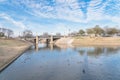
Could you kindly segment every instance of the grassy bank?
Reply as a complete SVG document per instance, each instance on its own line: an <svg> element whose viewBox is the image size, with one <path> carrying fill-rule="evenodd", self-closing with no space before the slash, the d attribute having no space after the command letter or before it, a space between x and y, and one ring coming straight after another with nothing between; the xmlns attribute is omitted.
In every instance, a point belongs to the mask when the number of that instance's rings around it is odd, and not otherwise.
<svg viewBox="0 0 120 80"><path fill-rule="evenodd" d="M72 43L72 44L77 45L97 45L110 46L120 46L120 37L91 37L93 38L89 37L76 37L72 38L74 39Z"/></svg>
<svg viewBox="0 0 120 80"><path fill-rule="evenodd" d="M0 39L0 71L8 65L13 61L19 56L28 48L32 45L31 44L27 42L23 41L22 41L11 39L10 40Z"/></svg>

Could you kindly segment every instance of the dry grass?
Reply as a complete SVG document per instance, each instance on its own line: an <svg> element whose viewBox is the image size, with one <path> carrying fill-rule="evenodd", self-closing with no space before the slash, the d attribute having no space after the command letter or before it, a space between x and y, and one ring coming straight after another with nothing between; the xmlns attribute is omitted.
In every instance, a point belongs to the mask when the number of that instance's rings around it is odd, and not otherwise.
<svg viewBox="0 0 120 80"><path fill-rule="evenodd" d="M1 68L2 67L11 61L12 59L21 54L21 52L27 48L29 45L30 47L30 44L26 42L12 39L10 40L0 39L0 70Z"/></svg>
<svg viewBox="0 0 120 80"><path fill-rule="evenodd" d="M74 44L78 45L76 44L81 45L120 45L120 38L118 37L92 37L94 38L87 37L83 37L77 38L79 37L75 38L74 39L73 44Z"/></svg>
<svg viewBox="0 0 120 80"><path fill-rule="evenodd" d="M6 39L0 39L0 46L21 46L26 44L26 42L13 39L7 40L9 39L4 40Z"/></svg>

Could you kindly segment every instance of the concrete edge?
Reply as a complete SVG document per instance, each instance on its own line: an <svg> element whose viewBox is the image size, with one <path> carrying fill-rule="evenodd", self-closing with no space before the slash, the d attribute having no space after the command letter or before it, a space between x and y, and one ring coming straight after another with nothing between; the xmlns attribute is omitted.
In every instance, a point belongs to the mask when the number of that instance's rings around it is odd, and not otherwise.
<svg viewBox="0 0 120 80"><path fill-rule="evenodd" d="M17 59L27 50L33 45L31 43L30 45L26 47L26 48L19 52L19 54L14 57L4 65L1 67L0 68L0 73L5 69Z"/></svg>

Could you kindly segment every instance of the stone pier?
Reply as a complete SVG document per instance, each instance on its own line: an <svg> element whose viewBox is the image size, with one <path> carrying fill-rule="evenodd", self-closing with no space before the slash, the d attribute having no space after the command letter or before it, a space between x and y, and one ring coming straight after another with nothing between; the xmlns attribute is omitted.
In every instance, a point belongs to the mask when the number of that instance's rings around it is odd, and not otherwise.
<svg viewBox="0 0 120 80"><path fill-rule="evenodd" d="M36 38L35 43L38 44L39 40L38 39L38 35L36 35Z"/></svg>
<svg viewBox="0 0 120 80"><path fill-rule="evenodd" d="M51 44L55 43L53 41L53 35L51 35L50 41L50 45Z"/></svg>

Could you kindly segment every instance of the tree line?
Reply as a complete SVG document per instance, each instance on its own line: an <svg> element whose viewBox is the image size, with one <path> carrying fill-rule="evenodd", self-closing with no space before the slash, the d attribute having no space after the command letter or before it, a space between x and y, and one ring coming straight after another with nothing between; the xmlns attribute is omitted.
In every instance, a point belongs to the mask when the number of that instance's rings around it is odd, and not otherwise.
<svg viewBox="0 0 120 80"><path fill-rule="evenodd" d="M10 29L4 28L0 28L0 37L5 37L9 38L13 36L14 32Z"/></svg>
<svg viewBox="0 0 120 80"><path fill-rule="evenodd" d="M119 35L120 33L120 29L113 27L108 27L102 28L98 25L95 26L95 27L87 29L85 30L81 29L76 33L79 34L81 36L83 36L87 34L88 35L94 34L96 36L110 36Z"/></svg>
<svg viewBox="0 0 120 80"><path fill-rule="evenodd" d="M20 36L18 36L26 39L27 38L31 38L37 36L32 34L34 33L30 30L25 30L21 33L23 34ZM41 35L37 35L40 36L42 36L47 37L52 35L47 32L45 32ZM56 36L61 36L61 34L60 33L56 33Z"/></svg>
<svg viewBox="0 0 120 80"><path fill-rule="evenodd" d="M119 29L115 27L106 27L102 28L98 25L94 26L96 27L89 28L85 30L81 29L79 31L70 33L67 35L72 36L86 36L90 35L91 36L92 35L97 36L101 36L106 37L104 36L109 37L110 36L119 35L120 37L120 29ZM35 37L32 32L31 30L24 30L23 33L22 37L26 38L30 38ZM46 37L50 35L46 32L41 35L42 36ZM61 34L60 33L56 33L56 36L61 36Z"/></svg>

